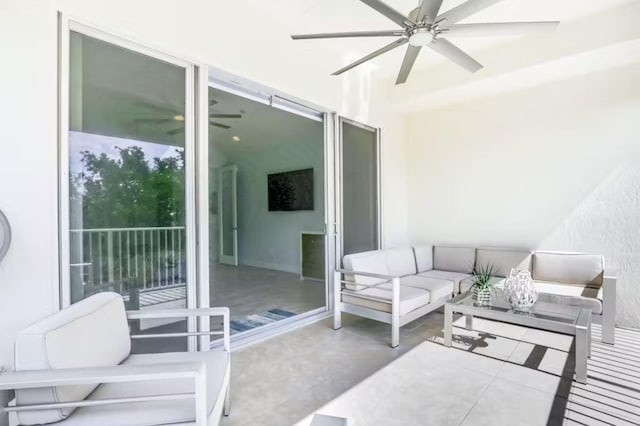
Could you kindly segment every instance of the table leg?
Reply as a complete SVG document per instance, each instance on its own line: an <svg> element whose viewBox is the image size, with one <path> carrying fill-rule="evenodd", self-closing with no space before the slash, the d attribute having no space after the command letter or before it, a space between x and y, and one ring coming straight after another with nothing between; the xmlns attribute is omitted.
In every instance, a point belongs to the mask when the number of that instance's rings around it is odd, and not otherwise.
<svg viewBox="0 0 640 426"><path fill-rule="evenodd" d="M592 337L592 324L591 317L589 317L588 327L587 334L587 354L588 358L591 358Z"/></svg>
<svg viewBox="0 0 640 426"><path fill-rule="evenodd" d="M451 307L449 304L445 304L444 325L444 346L451 347L452 343L452 334L453 312Z"/></svg>
<svg viewBox="0 0 640 426"><path fill-rule="evenodd" d="M589 326L585 328L580 327L576 328L575 343L575 381L585 384L587 383L587 358L589 349L588 348L588 340L587 334L591 331Z"/></svg>
<svg viewBox="0 0 640 426"><path fill-rule="evenodd" d="M472 331L473 329L473 317L471 314L467 314L466 316L465 314L465 328L468 330Z"/></svg>

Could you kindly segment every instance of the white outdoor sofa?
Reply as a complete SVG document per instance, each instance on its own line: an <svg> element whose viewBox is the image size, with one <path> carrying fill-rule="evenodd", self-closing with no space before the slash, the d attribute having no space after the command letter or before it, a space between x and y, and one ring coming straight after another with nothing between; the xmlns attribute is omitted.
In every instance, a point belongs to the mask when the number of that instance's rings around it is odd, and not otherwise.
<svg viewBox="0 0 640 426"><path fill-rule="evenodd" d="M496 270L493 282L499 287L512 268L529 271L540 294L539 299L563 304L587 307L591 309L595 321L602 324L602 342L614 344L614 337L616 302L615 277L605 274L603 256L578 253L534 252L524 249L481 248L420 245L412 247L379 250L347 255L343 259L344 268L336 271L334 283L334 329L342 327L342 312L372 319L391 324L391 347L397 347L399 343L399 328L404 325L440 307L454 295L468 291L471 287L473 269L485 265L492 265Z"/></svg>
<svg viewBox="0 0 640 426"><path fill-rule="evenodd" d="M12 426L42 424L95 426L218 425L222 413L229 414L230 337L228 308L181 309L125 312L123 300L119 294L108 292L94 295L32 325L20 332L15 341L14 372L0 374L0 390L14 390L15 398L6 409ZM166 337L195 336L208 342L208 335L223 335L223 349L192 352L149 354L131 354L131 338L127 319L206 317L222 316L223 331L191 333L169 333Z"/></svg>

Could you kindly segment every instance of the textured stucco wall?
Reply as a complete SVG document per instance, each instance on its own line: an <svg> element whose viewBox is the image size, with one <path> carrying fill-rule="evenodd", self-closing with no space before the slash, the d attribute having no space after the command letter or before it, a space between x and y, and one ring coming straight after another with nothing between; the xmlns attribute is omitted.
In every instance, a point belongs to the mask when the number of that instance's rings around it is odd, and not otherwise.
<svg viewBox="0 0 640 426"><path fill-rule="evenodd" d="M619 284L617 318L619 324L640 329L640 156L617 169L580 204L539 247L544 249L569 250L602 253L606 260L606 268L615 271Z"/></svg>
<svg viewBox="0 0 640 426"><path fill-rule="evenodd" d="M640 166L640 63L517 91L411 115L409 119L409 227L412 241L594 252L604 254L608 266L619 271L619 283L617 320L619 325L640 328Z"/></svg>

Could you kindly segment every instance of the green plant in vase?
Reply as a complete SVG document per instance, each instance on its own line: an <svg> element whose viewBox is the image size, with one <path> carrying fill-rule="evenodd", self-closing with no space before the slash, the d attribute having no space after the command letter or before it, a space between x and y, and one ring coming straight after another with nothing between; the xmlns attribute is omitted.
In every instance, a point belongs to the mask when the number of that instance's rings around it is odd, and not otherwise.
<svg viewBox="0 0 640 426"><path fill-rule="evenodd" d="M492 279L498 271L494 265L490 264L485 264L487 265L475 266L472 273L472 298L480 303L490 304L491 300L491 292L493 285Z"/></svg>

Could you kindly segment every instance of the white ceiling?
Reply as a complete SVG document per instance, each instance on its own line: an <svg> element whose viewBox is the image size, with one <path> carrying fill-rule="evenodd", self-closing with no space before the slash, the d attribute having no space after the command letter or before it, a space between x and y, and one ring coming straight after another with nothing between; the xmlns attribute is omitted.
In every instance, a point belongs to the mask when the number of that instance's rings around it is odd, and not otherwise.
<svg viewBox="0 0 640 426"><path fill-rule="evenodd" d="M291 33L308 33L381 29L396 29L395 24L358 0L274 0L267 2L260 0L249 0L255 8L260 10L276 24L288 28ZM461 22L495 22L556 20L568 22L637 0L504 0ZM328 73L334 71L343 65L367 54L386 44L391 39L381 38L371 39L346 39L291 41L291 43L306 43L310 49L318 49L330 52L335 56L335 63L326 64ZM478 60L482 62L482 50L518 38L510 36L461 39L456 39L455 43L470 54L478 56ZM404 54L404 48L399 48L391 52L385 54L371 62L378 75L385 77L396 74ZM416 63L414 70L424 69L447 61L432 51L423 51ZM387 0L388 4L398 10L407 13L418 5L417 0ZM441 10L443 12L464 2L466 0L445 0Z"/></svg>

